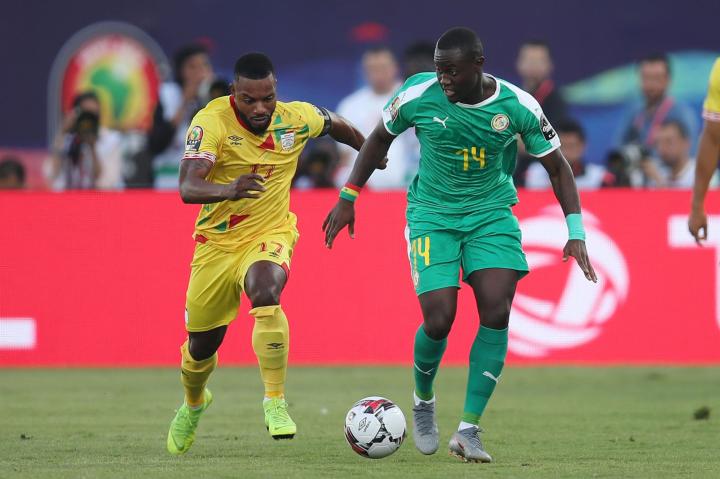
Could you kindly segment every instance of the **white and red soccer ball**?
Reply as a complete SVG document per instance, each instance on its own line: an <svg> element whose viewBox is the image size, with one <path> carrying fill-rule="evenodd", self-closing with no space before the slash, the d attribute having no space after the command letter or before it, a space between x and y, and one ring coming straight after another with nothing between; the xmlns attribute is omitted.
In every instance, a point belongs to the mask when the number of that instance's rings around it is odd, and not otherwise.
<svg viewBox="0 0 720 479"><path fill-rule="evenodd" d="M377 459L389 456L397 450L403 442L406 436L406 420L400 408L390 400L380 397L374 396L362 399L354 404L347 414L345 422L345 437L352 449L358 454L364 457Z"/></svg>

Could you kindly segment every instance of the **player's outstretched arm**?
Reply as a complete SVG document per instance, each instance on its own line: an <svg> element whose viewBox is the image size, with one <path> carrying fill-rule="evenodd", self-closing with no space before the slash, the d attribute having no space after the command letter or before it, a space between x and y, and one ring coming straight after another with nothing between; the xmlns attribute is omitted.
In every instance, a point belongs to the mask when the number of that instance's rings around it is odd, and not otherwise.
<svg viewBox="0 0 720 479"><path fill-rule="evenodd" d="M381 122L374 130L363 144L357 157L348 181L352 185L358 188L363 187L375 169L379 168L385 158L391 144L396 137L387 132L384 126ZM323 223L322 227L325 234L325 243L328 248L331 248L336 235L347 225L350 236L354 238L354 227L355 215L353 202L345 199L340 198L335 206L330 212Z"/></svg>
<svg viewBox="0 0 720 479"><path fill-rule="evenodd" d="M553 189L565 216L581 213L579 196L571 167L558 148L547 155L538 159L549 174ZM597 276L589 260L584 239L569 239L563 251L564 255L563 260L567 261L570 256L574 257L588 280L597 282Z"/></svg>
<svg viewBox="0 0 720 479"><path fill-rule="evenodd" d="M328 110L327 112L330 116L331 126L328 133L334 140L347 145L359 152L365 141L364 135L348 120L338 114ZM385 169L387 165L387 158L383 157L380 162L376 167L378 169Z"/></svg>
<svg viewBox="0 0 720 479"><path fill-rule="evenodd" d="M358 151L360 150L365 140L364 136L353 124L343 117L331 111L326 110L330 117L331 126L328 134L335 140L351 147Z"/></svg>
<svg viewBox="0 0 720 479"><path fill-rule="evenodd" d="M265 181L261 175L255 174L242 175L229 184L218 184L210 182L205 179L212 168L212 163L206 160L198 159L188 159L182 161L180 167L180 194L184 203L199 204L215 203L227 200L237 200L243 198L258 198L260 193L266 191L261 183Z"/></svg>
<svg viewBox="0 0 720 479"><path fill-rule="evenodd" d="M705 121L704 129L700 137L692 199L692 206L688 224L689 229L699 246L701 241L707 239L707 218L704 207L704 203L710 182L717 169L720 156L720 122Z"/></svg>

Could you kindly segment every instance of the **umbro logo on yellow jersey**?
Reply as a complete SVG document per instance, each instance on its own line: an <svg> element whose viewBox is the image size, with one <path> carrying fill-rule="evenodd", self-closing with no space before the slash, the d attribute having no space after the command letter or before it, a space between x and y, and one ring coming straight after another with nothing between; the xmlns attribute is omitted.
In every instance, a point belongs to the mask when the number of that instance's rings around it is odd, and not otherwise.
<svg viewBox="0 0 720 479"><path fill-rule="evenodd" d="M230 140L230 144L233 146L235 146L240 145L243 138L236 135L232 135L228 137L228 140Z"/></svg>

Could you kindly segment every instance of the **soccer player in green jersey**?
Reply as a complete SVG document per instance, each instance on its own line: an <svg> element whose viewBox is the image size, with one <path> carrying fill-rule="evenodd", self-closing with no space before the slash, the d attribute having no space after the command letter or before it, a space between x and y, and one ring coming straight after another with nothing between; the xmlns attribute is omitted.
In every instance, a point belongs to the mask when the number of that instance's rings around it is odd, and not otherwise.
<svg viewBox="0 0 720 479"><path fill-rule="evenodd" d="M517 134L521 137L527 151L537 157L547 170L556 196L566 216L570 237L564 249L564 261L573 256L589 281L598 281L586 251L579 198L571 169L560 151L558 137L534 98L514 85L483 72L484 57L482 45L474 32L465 28L453 28L440 37L435 50L436 72L421 73L411 76L384 108L382 121L366 141L357 159L347 185L342 189L339 200L324 222L326 246L330 248L338 232L347 225L352 237L355 223L354 202L362 187L384 157L395 137L412 126L421 144L421 158L419 170L408 191L407 230L412 277L423 315L423 323L416 332L414 346L414 437L417 448L424 454L432 454L438 450L439 437L435 416L435 399L433 384L456 312L459 273L473 289L482 323L470 351L469 372L465 404L459 427L450 440L450 452L466 461L491 462L491 457L484 449L479 437L479 422L502 371L507 351L509 314L518 280L528 273L528 265L521 247L521 231L511 209L518 201L512 178L517 152Z"/></svg>

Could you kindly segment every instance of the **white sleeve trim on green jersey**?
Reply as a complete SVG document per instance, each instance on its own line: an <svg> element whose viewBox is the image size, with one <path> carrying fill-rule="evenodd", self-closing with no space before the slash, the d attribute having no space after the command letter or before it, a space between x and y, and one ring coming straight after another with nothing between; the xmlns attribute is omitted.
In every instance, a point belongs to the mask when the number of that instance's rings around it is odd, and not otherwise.
<svg viewBox="0 0 720 479"><path fill-rule="evenodd" d="M503 80L497 80L509 89L515 94L520 104L530 111L539 121L543 113L541 107L537 101L532 95L512 84Z"/></svg>
<svg viewBox="0 0 720 479"><path fill-rule="evenodd" d="M385 128L388 133L395 137L399 136L399 134L394 132L389 128L388 124L389 122L385 120L385 116L384 111L383 109L383 124Z"/></svg>
<svg viewBox="0 0 720 479"><path fill-rule="evenodd" d="M539 120L540 122L544 114L540 105L532 95L512 84L503 80L496 79L513 92L516 96L519 103L529 111ZM558 135L557 134L550 140L548 140L552 146L540 154L534 154L527 152L532 156L537 157L541 157L546 155L560 147L561 145Z"/></svg>
<svg viewBox="0 0 720 479"><path fill-rule="evenodd" d="M556 136L555 140L557 140L557 143L546 150L538 154L534 154L529 152L529 150L527 153L532 156L537 158L541 158L556 150L561 147L559 140L558 141Z"/></svg>
<svg viewBox="0 0 720 479"><path fill-rule="evenodd" d="M390 104L389 107L382 110L382 118L384 126L389 133L394 136L398 136L398 133L392 131L388 125L393 122L399 111L404 105L418 98L431 86L439 80L435 77L417 85L411 86L404 90L399 92ZM395 101L399 101L397 105L395 105ZM394 109L396 112L392 113Z"/></svg>

